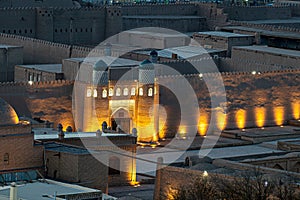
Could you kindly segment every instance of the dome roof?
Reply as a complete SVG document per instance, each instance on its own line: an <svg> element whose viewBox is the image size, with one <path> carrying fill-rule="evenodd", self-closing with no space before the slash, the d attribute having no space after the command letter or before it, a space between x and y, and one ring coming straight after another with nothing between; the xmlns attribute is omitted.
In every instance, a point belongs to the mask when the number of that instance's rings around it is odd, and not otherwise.
<svg viewBox="0 0 300 200"><path fill-rule="evenodd" d="M94 65L93 70L96 71L105 71L108 66L103 60L100 60Z"/></svg>
<svg viewBox="0 0 300 200"><path fill-rule="evenodd" d="M12 125L17 124L19 123L19 119L18 116L15 111L6 101L1 98L0 99L0 125Z"/></svg>
<svg viewBox="0 0 300 200"><path fill-rule="evenodd" d="M151 56L158 56L158 52L156 50L152 50L150 53Z"/></svg>
<svg viewBox="0 0 300 200"><path fill-rule="evenodd" d="M143 61L139 64L139 68L142 69L150 70L154 69L154 65L153 64L150 60L147 59Z"/></svg>

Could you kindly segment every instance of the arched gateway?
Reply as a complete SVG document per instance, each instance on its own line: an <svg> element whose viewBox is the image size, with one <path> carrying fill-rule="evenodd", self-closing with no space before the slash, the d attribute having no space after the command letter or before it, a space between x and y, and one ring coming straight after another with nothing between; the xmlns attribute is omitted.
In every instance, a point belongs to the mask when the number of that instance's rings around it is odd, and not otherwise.
<svg viewBox="0 0 300 200"><path fill-rule="evenodd" d="M127 110L123 108L119 108L119 109L112 113L111 118L111 124L112 130L122 129L121 130L121 131L126 133L130 133L130 132L132 125L132 120L128 111L129 110Z"/></svg>

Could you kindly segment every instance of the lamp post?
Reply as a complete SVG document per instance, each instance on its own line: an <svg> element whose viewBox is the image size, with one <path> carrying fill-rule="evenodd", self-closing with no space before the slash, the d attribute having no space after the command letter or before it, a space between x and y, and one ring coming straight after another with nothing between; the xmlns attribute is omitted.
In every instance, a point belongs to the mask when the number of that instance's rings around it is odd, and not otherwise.
<svg viewBox="0 0 300 200"><path fill-rule="evenodd" d="M266 195L268 186L268 181L266 181L268 180L264 181L264 189L263 196L263 200L266 200L267 198L267 193Z"/></svg>

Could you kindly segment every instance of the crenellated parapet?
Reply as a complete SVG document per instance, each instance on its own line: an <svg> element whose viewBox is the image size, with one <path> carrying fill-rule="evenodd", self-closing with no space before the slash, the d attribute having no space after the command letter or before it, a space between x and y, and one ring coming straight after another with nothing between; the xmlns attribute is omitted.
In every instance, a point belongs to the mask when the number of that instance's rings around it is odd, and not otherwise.
<svg viewBox="0 0 300 200"><path fill-rule="evenodd" d="M233 80L237 78L235 77L242 76L250 76L254 78L256 77L269 76L275 76L289 74L300 74L300 69L289 69L285 70L267 71L265 71L249 72L238 71L228 72L213 72L197 74L174 75L165 75L157 76L158 79L163 79L161 80L169 79L188 78L193 78L198 77L199 79L212 78L220 77L220 76L233 79Z"/></svg>
<svg viewBox="0 0 300 200"><path fill-rule="evenodd" d="M48 81L32 82L23 81L15 82L0 82L0 90L1 88L14 87L19 87L36 88L44 88L55 87L62 86L73 85L74 83L74 81L68 80L56 80L52 81Z"/></svg>

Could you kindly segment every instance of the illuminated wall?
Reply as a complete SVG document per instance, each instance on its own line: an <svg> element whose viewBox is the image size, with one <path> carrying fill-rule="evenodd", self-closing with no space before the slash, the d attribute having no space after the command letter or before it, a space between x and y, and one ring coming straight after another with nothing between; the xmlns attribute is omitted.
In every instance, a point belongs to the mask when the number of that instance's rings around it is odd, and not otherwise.
<svg viewBox="0 0 300 200"><path fill-rule="evenodd" d="M211 95L218 99L217 95L223 95L214 93L208 95L208 91L205 87L205 82L197 76L185 76L192 86L197 94L199 101L200 110L207 110L207 116L200 111L198 127L198 131L200 135L206 134L209 121L214 124L216 129L222 130L228 128L244 129L250 127L279 126L285 123L290 119L299 119L300 115L300 80L299 71L293 71L271 72L256 74L242 72L244 73L226 73L222 74L223 82L226 90L227 106L226 112L216 108L212 110L210 99ZM184 126L179 126L180 122L176 121L173 116L180 116L180 112L176 108L180 106L171 98L175 98L170 91L164 89L162 92L161 101L167 109L167 119L166 123L168 127L165 132L166 135L171 135L171 130L173 133L183 132ZM175 77L163 77L162 82L170 83ZM212 74L202 74L208 79L212 79L216 76ZM213 117L211 122L209 115ZM218 86L211 86L217 89ZM177 127L176 131L174 127Z"/></svg>
<svg viewBox="0 0 300 200"><path fill-rule="evenodd" d="M236 120L236 124L239 129L241 129L245 128L246 120L246 111L244 109L240 109L237 111L236 112L235 116Z"/></svg>
<svg viewBox="0 0 300 200"><path fill-rule="evenodd" d="M232 128L273 126L280 125L290 119L299 119L300 115L300 80L299 71L295 70L263 73L254 75L250 73L227 73L222 74L224 84L226 92L228 110L226 111L227 115L221 112L211 112L211 107L210 96L205 86L205 82L197 76L187 76L186 78L190 83L194 89L199 101L200 110L198 126L198 131L201 135L205 135L206 123L210 122L211 114L213 113L216 120L216 124L219 129L228 128ZM19 116L39 117L54 123L55 128L58 123L62 123L65 129L70 124L74 130L74 120L76 121L84 115L83 111L79 112L76 117L72 113L72 102L73 82L67 81L58 81L51 83L38 83L31 85L20 83L0 83L0 96L13 106ZM180 106L176 100L176 97L169 91L161 87L158 91L161 91L159 103L163 110L159 109L159 138L172 137L180 130ZM153 105L149 98L145 96L137 101L135 101L135 108L139 108L139 111L134 111L133 123L135 122L142 126L138 133L145 138L153 139L153 135L157 130L155 119L149 117L150 105ZM109 108L109 98L103 98L99 95L95 98L96 120L101 124L105 120L109 122L111 112ZM175 77L164 77L159 82L163 81L171 83ZM203 74L203 77L214 79L214 74ZM97 124L95 127L91 126L88 130L96 131L99 128ZM219 94L212 94L217 98ZM101 92L99 87L98 95L102 93ZM136 96L131 100L137 100ZM205 110L204 115L202 110Z"/></svg>
<svg viewBox="0 0 300 200"><path fill-rule="evenodd" d="M294 119L299 119L300 117L300 102L293 102L292 105L292 110Z"/></svg>
<svg viewBox="0 0 300 200"><path fill-rule="evenodd" d="M265 124L266 113L266 109L263 107L256 107L254 110L255 120L257 128L258 127L263 127Z"/></svg>
<svg viewBox="0 0 300 200"><path fill-rule="evenodd" d="M202 136L206 135L207 130L210 122L209 114L205 111L203 110L201 111L200 112L199 120L198 129L198 133Z"/></svg>

